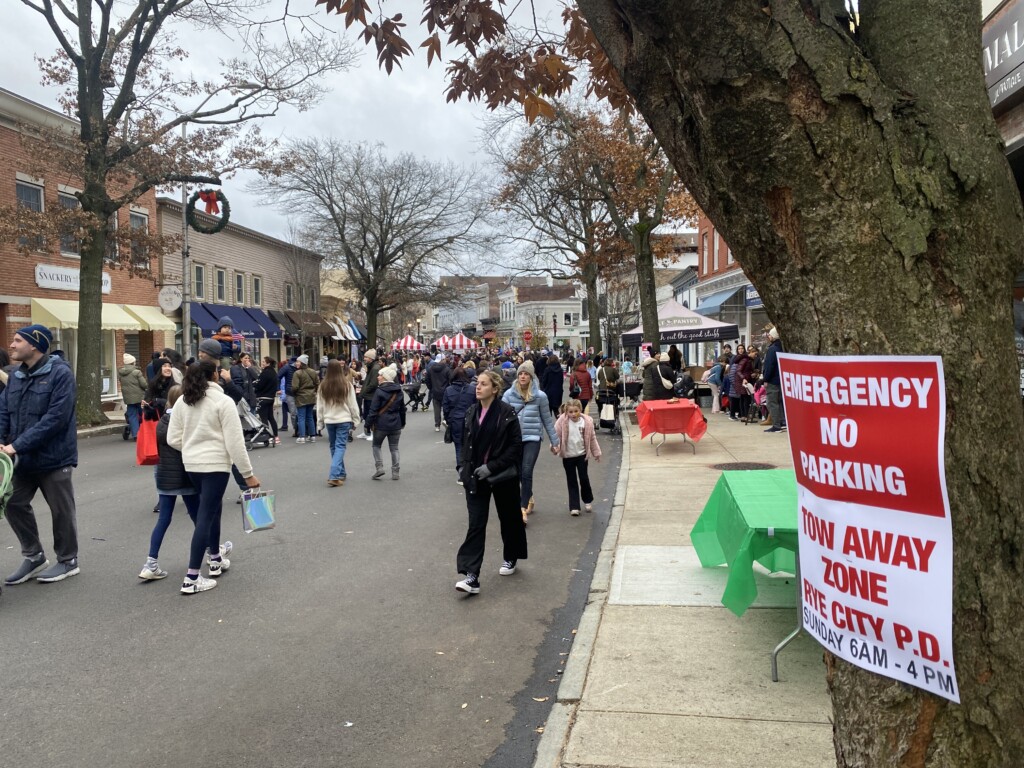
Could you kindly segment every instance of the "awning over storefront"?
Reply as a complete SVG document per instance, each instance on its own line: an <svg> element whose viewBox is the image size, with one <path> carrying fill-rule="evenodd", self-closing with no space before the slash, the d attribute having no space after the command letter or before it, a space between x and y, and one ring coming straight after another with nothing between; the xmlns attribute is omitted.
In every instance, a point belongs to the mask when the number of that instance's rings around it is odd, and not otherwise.
<svg viewBox="0 0 1024 768"><path fill-rule="evenodd" d="M300 326L306 335L334 337L334 330L324 320L320 315L314 312L308 312L290 311L286 313L299 328Z"/></svg>
<svg viewBox="0 0 1024 768"><path fill-rule="evenodd" d="M210 336L218 331L217 320L203 304L195 302L190 302L190 317L191 323L198 327L203 335Z"/></svg>
<svg viewBox="0 0 1024 768"><path fill-rule="evenodd" d="M349 320L349 325L355 333L357 341L365 340L367 336L367 332L365 328L357 324L353 321Z"/></svg>
<svg viewBox="0 0 1024 768"><path fill-rule="evenodd" d="M496 338L497 334L496 330L489 330L484 332L482 338L486 341L492 340Z"/></svg>
<svg viewBox="0 0 1024 768"><path fill-rule="evenodd" d="M689 309L670 299L658 309L659 344L692 343L738 338L737 326L705 317ZM638 346L644 341L653 341L644 337L643 326L641 325L621 334L621 342L624 347Z"/></svg>
<svg viewBox="0 0 1024 768"><path fill-rule="evenodd" d="M288 316L284 311L276 310L268 310L268 314L273 321L284 329L284 332L289 335L299 335L300 329Z"/></svg>
<svg viewBox="0 0 1024 768"><path fill-rule="evenodd" d="M342 335L344 340L350 341L358 341L357 337L349 322L335 315L335 322Z"/></svg>
<svg viewBox="0 0 1024 768"><path fill-rule="evenodd" d="M167 317L156 307L141 305L134 305L126 304L122 306L126 312L142 322L144 329L151 331L168 331L173 332L177 329L174 321Z"/></svg>
<svg viewBox="0 0 1024 768"><path fill-rule="evenodd" d="M259 308L245 308L245 312L260 325L268 339L280 339L282 335L280 328Z"/></svg>
<svg viewBox="0 0 1024 768"><path fill-rule="evenodd" d="M722 305L735 295L743 287L736 287L730 289L715 293L700 299L699 305L696 309L696 312L704 316L719 314Z"/></svg>
<svg viewBox="0 0 1024 768"><path fill-rule="evenodd" d="M51 328L77 329L79 320L79 302L54 299L32 299L31 301L31 314L33 323L38 323ZM101 328L105 330L141 330L143 326L138 319L129 314L117 304L104 303L102 307Z"/></svg>
<svg viewBox="0 0 1024 768"><path fill-rule="evenodd" d="M204 303L204 307L217 319L218 327L220 324L219 319L227 315L232 321L234 330L240 333L247 339L256 338L264 338L263 328L241 307L209 303Z"/></svg>
<svg viewBox="0 0 1024 768"><path fill-rule="evenodd" d="M346 340L341 328L335 321L327 320L328 325L330 325L334 332L331 338L337 341L342 341Z"/></svg>

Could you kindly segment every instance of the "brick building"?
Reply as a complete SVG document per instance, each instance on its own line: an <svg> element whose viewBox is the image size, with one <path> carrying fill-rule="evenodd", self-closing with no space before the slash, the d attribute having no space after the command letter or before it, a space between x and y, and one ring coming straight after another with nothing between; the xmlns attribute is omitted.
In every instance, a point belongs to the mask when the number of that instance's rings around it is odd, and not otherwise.
<svg viewBox="0 0 1024 768"><path fill-rule="evenodd" d="M16 243L0 243L0 266L3 278L0 288L0 337L6 347L17 328L36 322L49 326L54 334L54 349L62 349L74 369L82 340L78 328L78 287L81 244L72 233L53 242L39 242L39 248L26 255L18 251ZM158 309L158 289L154 279L132 275L112 262L104 271L102 328L100 341L103 400L111 402L119 398L116 370L121 364L124 351L132 354L141 362L148 361L151 351L173 344L175 325ZM77 130L77 123L62 114L0 88L0 207L22 206L43 211L52 206L78 206L74 193L81 190L81 181L55 168L39 170L20 138L24 125ZM156 209L155 196L151 191L117 214L112 226L138 228L152 231ZM154 274L159 271L158 259L140 253Z"/></svg>
<svg viewBox="0 0 1024 768"><path fill-rule="evenodd" d="M191 344L194 353L200 340L216 332L215 324L224 316L231 317L236 330L243 334L247 350L256 356L269 356L277 360L304 353L317 361L338 333L320 315L321 256L315 253L241 225L237 212L222 231L212 235L190 232L189 239L191 276L190 303ZM171 235L182 232L182 203L177 200L161 197L157 201L157 225L161 234ZM180 253L165 257L160 274L161 285L181 286L183 261ZM180 306L170 312L180 330L182 319Z"/></svg>
<svg viewBox="0 0 1024 768"><path fill-rule="evenodd" d="M730 247L711 221L703 213L698 221L697 264L698 283L696 288L697 312L720 321L737 325L740 336L739 341L745 344L762 342L764 329L771 323L758 293L734 257ZM699 355L706 355L710 350L704 349L699 351Z"/></svg>

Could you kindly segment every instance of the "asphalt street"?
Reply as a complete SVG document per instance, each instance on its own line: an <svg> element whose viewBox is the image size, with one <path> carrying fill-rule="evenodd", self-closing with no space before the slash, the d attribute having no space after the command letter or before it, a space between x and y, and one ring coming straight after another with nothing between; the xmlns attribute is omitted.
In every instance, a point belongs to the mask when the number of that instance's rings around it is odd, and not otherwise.
<svg viewBox="0 0 1024 768"><path fill-rule="evenodd" d="M159 558L170 577L150 584L138 580L155 519L152 468L134 466L134 446L114 436L82 440L75 478L82 574L57 584L28 583L4 589L0 602L0 763L27 768L68 764L114 768L198 765L269 767L331 766L399 768L529 767L580 615L612 501L621 450L619 439L599 434L605 458L590 468L597 498L594 514L570 518L561 462L544 448L536 472L537 511L528 529L530 555L513 577L499 577L500 539L493 509L480 596L456 593L455 553L465 533L466 511L462 488L455 484L454 451L434 432L431 413L414 413L403 435L401 481L373 481L369 442L350 443L346 461L349 478L344 488L327 488L328 448L325 441L252 451L257 474L278 496L278 528L244 535L233 488L224 506L224 536L235 543L231 569L210 592L186 596L178 591L187 562L191 524L180 502ZM21 561L18 545L7 523L0 523L0 573L11 573ZM36 498L42 538L52 559L52 536L46 503Z"/></svg>

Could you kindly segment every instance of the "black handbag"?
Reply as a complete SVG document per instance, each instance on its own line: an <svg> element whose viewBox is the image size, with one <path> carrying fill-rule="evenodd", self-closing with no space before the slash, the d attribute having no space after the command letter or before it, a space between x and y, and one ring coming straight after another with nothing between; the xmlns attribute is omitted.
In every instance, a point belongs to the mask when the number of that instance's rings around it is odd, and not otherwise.
<svg viewBox="0 0 1024 768"><path fill-rule="evenodd" d="M453 443L452 426L449 422L446 426L443 439L446 444L450 444Z"/></svg>
<svg viewBox="0 0 1024 768"><path fill-rule="evenodd" d="M582 390L575 376L575 374L570 380L569 391L569 395L571 399L578 399L581 394Z"/></svg>

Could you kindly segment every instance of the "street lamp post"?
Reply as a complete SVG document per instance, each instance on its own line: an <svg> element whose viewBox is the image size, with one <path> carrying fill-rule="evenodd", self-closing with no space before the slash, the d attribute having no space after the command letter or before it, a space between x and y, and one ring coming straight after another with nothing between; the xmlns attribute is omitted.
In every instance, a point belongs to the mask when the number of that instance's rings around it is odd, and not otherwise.
<svg viewBox="0 0 1024 768"><path fill-rule="evenodd" d="M418 317L416 320L417 330L417 338L416 336L418 342L422 343L422 339L421 328L422 318Z"/></svg>
<svg viewBox="0 0 1024 768"><path fill-rule="evenodd" d="M552 318L552 326L553 330L552 339L552 347L554 347L556 343L557 331L557 313L553 313Z"/></svg>

